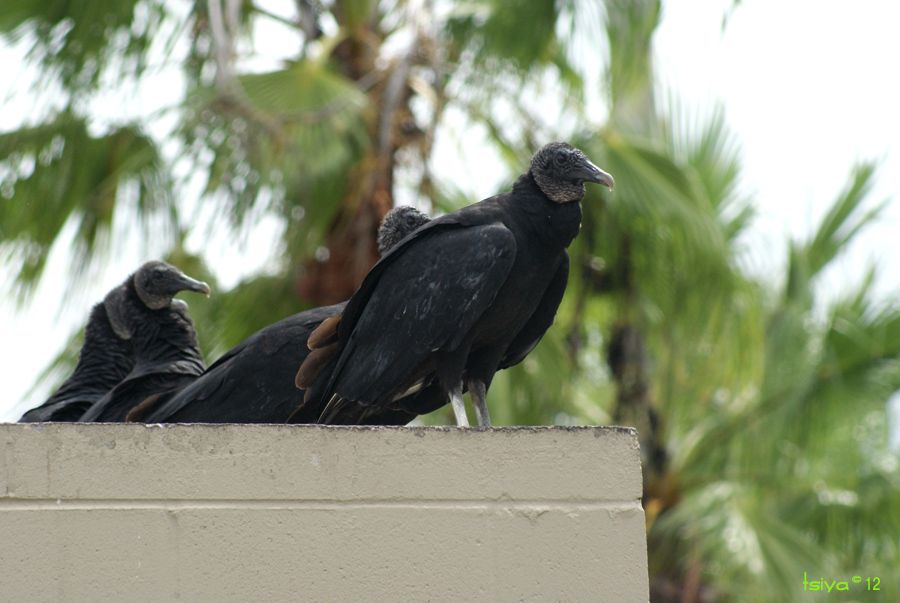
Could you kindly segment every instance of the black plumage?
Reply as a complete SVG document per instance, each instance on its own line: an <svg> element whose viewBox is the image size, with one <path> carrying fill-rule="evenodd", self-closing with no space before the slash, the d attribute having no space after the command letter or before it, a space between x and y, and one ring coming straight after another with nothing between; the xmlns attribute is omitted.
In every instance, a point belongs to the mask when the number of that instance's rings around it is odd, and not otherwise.
<svg viewBox="0 0 900 603"><path fill-rule="evenodd" d="M485 396L496 370L520 362L549 328L563 295L568 272L567 247L579 231L585 181L613 186L613 178L592 164L582 152L565 143L551 143L535 153L529 170L516 181L512 190L434 220L403 240L372 269L346 306L338 327L334 365L327 373L327 385L316 387L317 397L307 403L317 408L327 401L319 421L326 422L354 407L363 415L392 408L416 391L440 390L451 399L458 425L468 425L461 392L467 387L472 396L479 425L490 425Z"/></svg>
<svg viewBox="0 0 900 603"><path fill-rule="evenodd" d="M291 416L301 404L305 393L294 386L296 369L310 354L307 342L312 332L328 319L340 316L345 304L341 304L311 309L288 317L262 329L227 352L206 370L204 374L178 392L148 400L129 415L129 420L149 422L193 422L282 423L290 419L294 422L314 422L319 412L307 419L303 413ZM378 241L380 254L384 252L430 218L410 207L397 207L387 214L379 230ZM404 425L415 417L414 413L390 413L374 419ZM322 364L328 363L327 350L320 348L326 355Z"/></svg>
<svg viewBox="0 0 900 603"><path fill-rule="evenodd" d="M193 291L208 294L210 289L206 284L188 277L172 266L163 262L147 262L110 295L119 299L111 323L120 325L121 334L129 339L133 347L134 365L126 376L83 414L80 420L86 422L102 422L123 421L131 408L150 396L163 394L182 387L204 371L205 366L197 341L196 333L184 302L172 298L181 291Z"/></svg>
<svg viewBox="0 0 900 603"><path fill-rule="evenodd" d="M43 404L28 411L20 418L19 422L77 421L92 404L99 400L126 376L134 366L133 348L130 339L120 337L110 322L106 305L118 303L118 296L113 295L92 308L85 330L84 340L74 372Z"/></svg>
<svg viewBox="0 0 900 603"><path fill-rule="evenodd" d="M257 332L227 352L208 368L202 375L170 395L148 400L128 416L128 420L148 422L260 423L283 423L302 401L303 393L294 386L294 374L299 363L305 359L310 350L304 344L311 331L327 318L339 313L345 306L341 304L311 309L288 317Z"/></svg>

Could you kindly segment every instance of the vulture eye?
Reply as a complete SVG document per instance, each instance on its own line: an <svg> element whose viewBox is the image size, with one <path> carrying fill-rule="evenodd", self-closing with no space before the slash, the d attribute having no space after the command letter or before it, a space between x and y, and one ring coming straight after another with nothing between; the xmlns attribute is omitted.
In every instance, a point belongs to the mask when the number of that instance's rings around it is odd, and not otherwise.
<svg viewBox="0 0 900 603"><path fill-rule="evenodd" d="M554 159L556 164L561 166L565 164L567 158L565 154L563 153L559 153L557 154L556 154Z"/></svg>

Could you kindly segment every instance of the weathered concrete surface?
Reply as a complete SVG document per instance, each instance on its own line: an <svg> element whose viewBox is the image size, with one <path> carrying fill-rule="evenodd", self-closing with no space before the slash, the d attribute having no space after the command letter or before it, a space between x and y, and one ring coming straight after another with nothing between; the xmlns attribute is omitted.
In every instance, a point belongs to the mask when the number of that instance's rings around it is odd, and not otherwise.
<svg viewBox="0 0 900 603"><path fill-rule="evenodd" d="M343 428L306 426L19 424L0 426L4 448L0 478L0 591L8 601L550 601L648 601L646 549L637 438L633 430L616 428L536 428L477 430L418 428Z"/></svg>

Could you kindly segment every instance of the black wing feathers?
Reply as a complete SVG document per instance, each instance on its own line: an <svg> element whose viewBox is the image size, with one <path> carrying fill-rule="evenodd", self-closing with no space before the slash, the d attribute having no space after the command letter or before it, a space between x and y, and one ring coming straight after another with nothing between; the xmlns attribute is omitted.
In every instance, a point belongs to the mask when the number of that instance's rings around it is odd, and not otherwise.
<svg viewBox="0 0 900 603"><path fill-rule="evenodd" d="M559 306L566 290L569 270L569 260L568 255L564 253L556 271L538 306L526 324L519 332L508 348L497 369L504 369L519 363L530 353L553 323Z"/></svg>
<svg viewBox="0 0 900 603"><path fill-rule="evenodd" d="M434 350L451 350L458 347L501 288L515 259L516 247L514 235L500 222L466 227L457 222L446 225L440 224L423 227L382 260L369 275L347 308L358 313L358 318L345 314L340 329L352 326L352 332L341 336L346 341L332 378L333 387L328 388L343 398L368 404L389 402L399 389L408 386L405 381ZM390 271L382 270L388 264Z"/></svg>
<svg viewBox="0 0 900 603"><path fill-rule="evenodd" d="M194 422L283 422L293 409L299 405L302 393L294 387L294 375L298 365L309 353L305 343L311 332L324 320L339 313L344 308L343 304L309 310L293 315L271 325L252 335L225 354L188 386L160 403L144 420L151 422L189 421Z"/></svg>

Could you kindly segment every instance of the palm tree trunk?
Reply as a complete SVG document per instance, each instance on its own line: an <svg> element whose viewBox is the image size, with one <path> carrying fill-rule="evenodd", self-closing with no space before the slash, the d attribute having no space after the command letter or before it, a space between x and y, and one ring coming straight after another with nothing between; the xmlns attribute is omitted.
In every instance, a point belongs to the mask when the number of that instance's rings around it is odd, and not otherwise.
<svg viewBox="0 0 900 603"><path fill-rule="evenodd" d="M325 242L328 252L325 256L309 260L296 286L301 298L319 305L335 303L351 296L378 257L376 239L377 229L385 214L394 206L393 179L397 150L419 142L425 135L416 124L408 103L413 94L407 82L411 65L419 48L418 38L412 42L408 53L383 70L375 65L383 35L367 25L344 40L336 47L332 55L345 75L357 82L380 69L379 82L368 91L371 110L366 117L367 136L370 141L369 149L349 175L348 192L340 209L328 229Z"/></svg>

